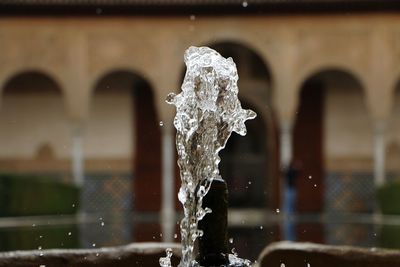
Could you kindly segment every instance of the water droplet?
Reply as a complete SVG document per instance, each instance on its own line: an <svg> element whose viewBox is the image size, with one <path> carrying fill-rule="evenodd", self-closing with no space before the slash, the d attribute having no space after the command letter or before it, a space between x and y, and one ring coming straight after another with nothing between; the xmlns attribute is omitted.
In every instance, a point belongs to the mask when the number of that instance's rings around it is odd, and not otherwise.
<svg viewBox="0 0 400 267"><path fill-rule="evenodd" d="M39 238L42 239L43 237L44 236L40 235Z"/></svg>
<svg viewBox="0 0 400 267"><path fill-rule="evenodd" d="M235 248L234 249L233 247L231 251L234 256L238 256L238 255Z"/></svg>
<svg viewBox="0 0 400 267"><path fill-rule="evenodd" d="M72 207L75 207L75 204L72 204Z"/></svg>
<svg viewBox="0 0 400 267"><path fill-rule="evenodd" d="M231 243L233 243L233 238L229 238L229 243L233 244Z"/></svg>
<svg viewBox="0 0 400 267"><path fill-rule="evenodd" d="M38 250L42 250L42 247L40 246L39 245Z"/></svg>
<svg viewBox="0 0 400 267"><path fill-rule="evenodd" d="M171 263L171 259L172 255L173 255L172 250L171 248L167 248L166 251L166 257L162 257L159 259L159 263L161 267L172 267Z"/></svg>
<svg viewBox="0 0 400 267"><path fill-rule="evenodd" d="M99 255L99 253L96 253L96 257L100 256Z"/></svg>
<svg viewBox="0 0 400 267"><path fill-rule="evenodd" d="M278 207L276 210L276 213L280 213L280 209Z"/></svg>
<svg viewBox="0 0 400 267"><path fill-rule="evenodd" d="M314 184L314 187L317 187L317 184Z"/></svg>
<svg viewBox="0 0 400 267"><path fill-rule="evenodd" d="M178 235L176 234L174 234L174 239L177 239Z"/></svg>
<svg viewBox="0 0 400 267"><path fill-rule="evenodd" d="M170 257L173 255L172 249L171 248L167 248L166 251L167 256Z"/></svg>
<svg viewBox="0 0 400 267"><path fill-rule="evenodd" d="M252 183L253 182L249 181L248 184L251 185Z"/></svg>
<svg viewBox="0 0 400 267"><path fill-rule="evenodd" d="M193 21L197 18L196 17L195 15L190 15L190 20Z"/></svg>
<svg viewBox="0 0 400 267"><path fill-rule="evenodd" d="M36 227L36 224L32 224L32 227Z"/></svg>
<svg viewBox="0 0 400 267"><path fill-rule="evenodd" d="M243 7L247 7L248 6L248 2L247 1L243 1L242 4Z"/></svg>
<svg viewBox="0 0 400 267"><path fill-rule="evenodd" d="M39 265L39 267L46 267L46 265Z"/></svg>
<svg viewBox="0 0 400 267"><path fill-rule="evenodd" d="M44 255L41 251L41 253L39 253L39 256L42 257Z"/></svg>
<svg viewBox="0 0 400 267"><path fill-rule="evenodd" d="M73 234L70 232L68 232L68 236L71 236Z"/></svg>
<svg viewBox="0 0 400 267"><path fill-rule="evenodd" d="M101 222L101 223L102 228L105 224L104 222Z"/></svg>
<svg viewBox="0 0 400 267"><path fill-rule="evenodd" d="M159 124L161 128L164 124L163 121L160 121Z"/></svg>
<svg viewBox="0 0 400 267"><path fill-rule="evenodd" d="M310 263L307 263L307 267L311 267Z"/></svg>
<svg viewBox="0 0 400 267"><path fill-rule="evenodd" d="M175 103L175 99L176 95L175 93L169 93L166 98L166 102L169 104L173 104Z"/></svg>
<svg viewBox="0 0 400 267"><path fill-rule="evenodd" d="M93 242L92 247L96 247L96 243L94 243Z"/></svg>
<svg viewBox="0 0 400 267"><path fill-rule="evenodd" d="M312 179L312 178L311 174L309 177L308 175L308 179Z"/></svg>
<svg viewBox="0 0 400 267"><path fill-rule="evenodd" d="M285 264L283 263L281 263L280 267L285 267Z"/></svg>
<svg viewBox="0 0 400 267"><path fill-rule="evenodd" d="M262 229L263 231L263 226L262 225L259 227L261 231Z"/></svg>

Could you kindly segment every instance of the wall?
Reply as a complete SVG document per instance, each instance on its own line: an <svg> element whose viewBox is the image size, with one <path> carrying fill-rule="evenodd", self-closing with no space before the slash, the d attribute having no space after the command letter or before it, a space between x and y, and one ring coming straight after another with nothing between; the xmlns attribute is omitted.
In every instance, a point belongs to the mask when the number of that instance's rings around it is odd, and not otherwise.
<svg viewBox="0 0 400 267"><path fill-rule="evenodd" d="M45 93L21 94L9 94L4 97L2 106L0 112L0 148L0 158L31 158L36 157L41 146L48 144L50 145L56 158L68 158L70 155L70 143L68 122L66 117L62 98L60 94L52 93Z"/></svg>

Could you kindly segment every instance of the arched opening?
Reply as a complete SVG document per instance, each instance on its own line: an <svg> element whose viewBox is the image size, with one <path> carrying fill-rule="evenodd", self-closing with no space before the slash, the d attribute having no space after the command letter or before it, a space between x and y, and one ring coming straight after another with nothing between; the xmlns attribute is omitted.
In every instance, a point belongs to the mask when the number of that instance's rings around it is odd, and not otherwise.
<svg viewBox="0 0 400 267"><path fill-rule="evenodd" d="M220 42L208 45L225 57L232 57L238 69L239 81L238 80L239 95L243 108L254 110L258 115L255 120L246 121L247 135L243 137L233 133L224 149L220 153L221 161L219 167L221 175L227 182L229 193L230 220L229 225L229 237L233 239L233 245L241 254L245 254L250 259L256 259L258 252L267 244L276 239L279 234L275 226L265 226L264 217L267 209L277 209L279 201L279 185L278 146L276 128L272 106L272 84L270 72L262 58L253 50L241 44L233 42ZM258 219L253 222L253 226L246 226L242 223L247 220L248 215Z"/></svg>
<svg viewBox="0 0 400 267"><path fill-rule="evenodd" d="M303 84L300 91L300 99L294 131L294 144L293 159L300 167L299 174L296 181L297 195L296 210L301 213L342 212L371 212L374 204L374 198L372 144L372 132L361 84L352 74L341 70L329 69L318 72L307 79ZM315 225L309 227L302 225L298 230L298 240L309 240L321 242L330 235L334 235L335 230L327 233L326 238L321 225Z"/></svg>
<svg viewBox="0 0 400 267"><path fill-rule="evenodd" d="M75 203L79 202L79 194L78 189L72 186L73 181L70 169L70 153L71 145L70 130L60 86L47 74L37 71L27 71L17 74L8 79L1 90L2 96L0 111L0 184L1 192L0 217L37 216L59 216L76 212ZM57 247L74 248L79 246L79 235L76 225L66 224L49 227L18 227L0 231L0 250L31 249L36 249L40 246L47 249ZM47 236L43 239L31 238L38 235ZM71 238L65 238L65 233L73 233Z"/></svg>
<svg viewBox="0 0 400 267"><path fill-rule="evenodd" d="M248 130L246 137L241 137L235 134L232 135L227 144L225 149L220 153L221 159L220 168L222 177L227 181L229 190L230 204L230 208L273 208L277 206L278 192L277 188L278 181L276 129L271 105L272 101L271 78L269 70L263 60L257 53L245 46L231 42L219 42L209 46L225 57L232 57L237 66L239 78L238 84L239 88L239 96L243 107L252 109L258 113L258 117L245 123Z"/></svg>
<svg viewBox="0 0 400 267"><path fill-rule="evenodd" d="M85 139L86 173L86 181L91 184L85 187L88 195L87 206L88 211L106 212L110 214L122 215L131 218L129 212L133 211L134 226L132 234L127 235L127 229L131 229L131 220L126 220L126 229L120 229L121 241L131 241L133 236L134 241L150 241L154 235L159 239L158 213L160 209L161 179L160 126L154 102L154 98L151 86L146 80L133 72L122 70L117 70L104 75L96 84L92 98L91 110ZM140 221L144 213L154 219L148 222ZM94 184L98 189L93 190Z"/></svg>
<svg viewBox="0 0 400 267"><path fill-rule="evenodd" d="M56 176L63 180L72 181L69 170L70 146L70 133L67 118L64 107L64 103L59 85L50 77L43 73L35 71L30 71L18 74L12 77L5 83L0 110L0 168L1 172L16 173L43 174L51 174L51 176Z"/></svg>
<svg viewBox="0 0 400 267"><path fill-rule="evenodd" d="M220 168L221 174L227 182L229 186L229 203L230 207L241 208L265 208L268 200L267 195L267 181L264 176L267 172L267 145L266 143L267 129L262 117L259 114L255 119L246 122L247 133L245 138L236 134L232 134L225 149L221 153L222 160ZM256 112L258 111L255 108L243 101L241 106L246 109L251 109Z"/></svg>
<svg viewBox="0 0 400 267"><path fill-rule="evenodd" d="M400 168L399 164L400 160L400 82L398 82L393 97L393 106L390 117L388 123L387 152L387 163L388 179L391 180L400 179Z"/></svg>

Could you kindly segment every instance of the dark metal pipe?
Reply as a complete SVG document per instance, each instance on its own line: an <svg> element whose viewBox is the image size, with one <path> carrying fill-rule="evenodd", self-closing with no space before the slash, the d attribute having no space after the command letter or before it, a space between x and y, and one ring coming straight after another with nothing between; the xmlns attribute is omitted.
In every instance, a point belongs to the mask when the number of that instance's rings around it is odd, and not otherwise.
<svg viewBox="0 0 400 267"><path fill-rule="evenodd" d="M201 266L207 267L216 266L228 266L229 262L228 255L229 251L228 246L227 222L228 210L228 191L226 182L221 179L215 179L212 183L209 191L203 199L202 206L212 209L212 213L206 214L204 218L199 223L198 228L203 231L203 236L198 238L198 244L199 254L197 259Z"/></svg>

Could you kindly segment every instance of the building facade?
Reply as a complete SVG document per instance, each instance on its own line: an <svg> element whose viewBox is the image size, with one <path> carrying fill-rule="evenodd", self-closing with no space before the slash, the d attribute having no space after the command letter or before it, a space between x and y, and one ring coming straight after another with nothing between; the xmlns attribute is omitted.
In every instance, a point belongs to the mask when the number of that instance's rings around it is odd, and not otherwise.
<svg viewBox="0 0 400 267"><path fill-rule="evenodd" d="M140 212L161 214L164 238L170 241L175 228L175 211L179 211L176 195L179 181L175 158L173 119L175 110L164 102L168 92L179 92L184 72L183 53L190 46L211 46L226 56L232 56L238 67L240 98L244 106L257 111L258 119L249 123L249 137L233 137L220 166L233 192L232 202L239 209L275 210L279 208L283 181L280 169L295 161L300 163L300 174L296 184L298 189L297 208L299 212L315 213L337 211L370 212L374 210L373 194L375 186L400 176L400 17L397 13L382 11L315 13L306 12L270 14L225 14L221 16L200 14L104 16L100 8L96 15L63 16L14 14L0 18L0 168L3 172L32 173L58 173L65 180L79 184L90 191L105 190L125 208Z"/></svg>

